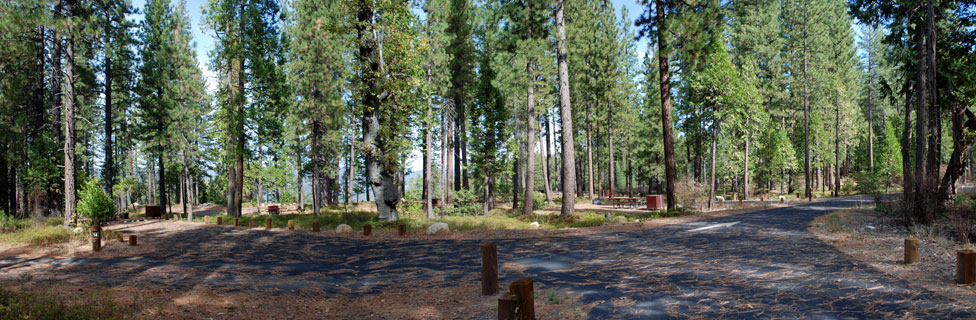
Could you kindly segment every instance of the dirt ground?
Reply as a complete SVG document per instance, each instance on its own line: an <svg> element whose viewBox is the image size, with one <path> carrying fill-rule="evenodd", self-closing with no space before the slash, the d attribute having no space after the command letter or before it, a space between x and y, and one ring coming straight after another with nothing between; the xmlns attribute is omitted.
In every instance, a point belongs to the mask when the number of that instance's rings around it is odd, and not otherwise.
<svg viewBox="0 0 976 320"><path fill-rule="evenodd" d="M228 290L202 284L186 288L174 288L156 283L159 277L179 277L180 269L163 265L144 270L139 276L126 280L124 285L106 286L98 283L88 284L50 279L23 279L13 283L5 283L13 288L56 292L60 296L73 301L90 299L92 290L114 301L126 317L158 319L183 318L208 319L294 319L315 318L338 319L492 319L497 316L497 296L481 296L478 274L472 274L452 284L428 286L412 283L409 277L375 294L352 295L282 291L278 289L260 290ZM398 237L395 230L375 230L372 236L366 237L360 233L338 234L331 230L314 233L308 230L273 229L270 235L260 227L255 230L244 227L156 220L105 226L103 251L91 253L91 243L77 242L47 247L0 245L0 258L9 257L22 260L71 259L96 259L137 260L151 252L181 250L190 246L203 246L203 252L169 262L182 264L226 258L232 252L246 257L235 244L219 241L223 235L233 234L236 238L256 242L279 242L295 250L309 250L310 237L326 239L336 237L376 241L403 240L464 240L490 238L541 238L599 234L638 230L758 211L767 208L766 204L685 216L594 227L551 230L477 230L430 236L413 229L407 237ZM593 306L579 303L578 296L536 285L536 304L538 319L571 319L584 318ZM295 281L282 274L253 283L240 283L234 285L261 288L269 284ZM46 268L50 265L30 263L3 267L6 271L31 274L30 268ZM219 268L222 270L195 270L201 274L249 272L245 270ZM138 235L139 246L132 247L118 238L128 241L128 235ZM300 244L286 236L297 232L306 235ZM209 239L199 243L188 243L185 239Z"/></svg>
<svg viewBox="0 0 976 320"><path fill-rule="evenodd" d="M963 285L955 283L956 251L962 247L940 232L941 226L918 228L914 234L920 241L920 262L909 265L904 265L904 239L910 235L907 229L890 218L881 218L876 211L868 209L851 209L831 213L838 217L831 219L829 214L815 220L809 228L819 239L852 257L873 267L893 277L903 280L949 297L961 305L976 309L976 292L973 285Z"/></svg>

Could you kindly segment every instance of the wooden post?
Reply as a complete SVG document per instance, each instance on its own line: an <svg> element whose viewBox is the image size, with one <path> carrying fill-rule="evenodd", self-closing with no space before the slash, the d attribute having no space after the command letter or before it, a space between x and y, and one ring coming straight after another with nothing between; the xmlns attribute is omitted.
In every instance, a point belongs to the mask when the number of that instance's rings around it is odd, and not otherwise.
<svg viewBox="0 0 976 320"><path fill-rule="evenodd" d="M272 220L271 218L267 218L266 221L266 229L271 229L272 227Z"/></svg>
<svg viewBox="0 0 976 320"><path fill-rule="evenodd" d="M406 236L407 230L406 225L404 224L398 224L398 235L402 237L405 236Z"/></svg>
<svg viewBox="0 0 976 320"><path fill-rule="evenodd" d="M239 226L239 218L235 218L234 221L234 226L237 227Z"/></svg>
<svg viewBox="0 0 976 320"><path fill-rule="evenodd" d="M785 202L785 197L781 197L780 200L780 202L781 204Z"/></svg>
<svg viewBox="0 0 976 320"><path fill-rule="evenodd" d="M482 289L482 295L492 295L498 293L499 288L498 284L497 255L497 245L492 242L485 242L480 245L480 249L482 257L482 271L481 275Z"/></svg>
<svg viewBox="0 0 976 320"><path fill-rule="evenodd" d="M254 228L255 219L250 219L249 222L249 228Z"/></svg>
<svg viewBox="0 0 976 320"><path fill-rule="evenodd" d="M129 238L129 246L136 246L137 244L137 239L136 235L130 235Z"/></svg>
<svg viewBox="0 0 976 320"><path fill-rule="evenodd" d="M740 206L742 205L743 201L742 199L738 199L738 202Z"/></svg>
<svg viewBox="0 0 976 320"><path fill-rule="evenodd" d="M319 232L320 230L320 223L318 221L314 221L312 225L312 231L315 232Z"/></svg>
<svg viewBox="0 0 976 320"><path fill-rule="evenodd" d="M294 230L295 226L295 224L294 220L288 220L288 229L290 230Z"/></svg>
<svg viewBox="0 0 976 320"><path fill-rule="evenodd" d="M498 320L511 320L515 319L518 300L514 294L510 293L503 293L498 299Z"/></svg>
<svg viewBox="0 0 976 320"><path fill-rule="evenodd" d="M217 225L222 225L222 217L218 216L217 219Z"/></svg>
<svg viewBox="0 0 976 320"><path fill-rule="evenodd" d="M365 224L363 227L363 235L366 236L370 236L372 232L372 225L370 224Z"/></svg>
<svg viewBox="0 0 976 320"><path fill-rule="evenodd" d="M911 264L920 261L919 244L919 239L913 237L909 237L904 240L904 264Z"/></svg>
<svg viewBox="0 0 976 320"><path fill-rule="evenodd" d="M124 238L124 234L120 232L117 232L116 235L120 242L125 242Z"/></svg>
<svg viewBox="0 0 976 320"><path fill-rule="evenodd" d="M209 224L209 216L205 216L204 218L204 222L205 224Z"/></svg>
<svg viewBox="0 0 976 320"><path fill-rule="evenodd" d="M956 279L959 284L970 284L976 281L976 250L970 248L957 251L957 264Z"/></svg>
<svg viewBox="0 0 976 320"><path fill-rule="evenodd" d="M521 278L521 279L514 280L510 286L510 292L516 296L517 300L517 307L515 319L522 320L535 320L534 300L533 293L533 281L529 278Z"/></svg>
<svg viewBox="0 0 976 320"><path fill-rule="evenodd" d="M102 231L100 226L93 226L91 227L92 239L92 250L96 252L101 250L101 243Z"/></svg>

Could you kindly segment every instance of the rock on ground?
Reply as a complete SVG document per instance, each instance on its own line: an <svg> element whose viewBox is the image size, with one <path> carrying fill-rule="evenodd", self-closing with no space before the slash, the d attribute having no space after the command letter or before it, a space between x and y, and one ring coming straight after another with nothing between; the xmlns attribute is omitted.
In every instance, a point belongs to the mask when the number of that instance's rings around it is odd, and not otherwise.
<svg viewBox="0 0 976 320"><path fill-rule="evenodd" d="M442 223L436 223L427 228L426 232L428 235L439 234L445 234L450 232L450 230L449 226L445 223L440 222Z"/></svg>
<svg viewBox="0 0 976 320"><path fill-rule="evenodd" d="M347 233L352 232L352 227L346 224L339 224L336 229L336 233Z"/></svg>

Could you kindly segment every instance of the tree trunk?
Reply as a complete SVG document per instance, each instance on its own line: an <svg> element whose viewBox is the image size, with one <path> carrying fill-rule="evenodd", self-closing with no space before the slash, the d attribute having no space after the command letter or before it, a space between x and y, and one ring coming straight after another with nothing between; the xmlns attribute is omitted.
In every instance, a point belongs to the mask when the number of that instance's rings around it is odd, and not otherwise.
<svg viewBox="0 0 976 320"><path fill-rule="evenodd" d="M383 170L386 161L385 146L381 141L377 141L380 133L380 114L381 102L378 94L383 90L381 80L377 77L382 75L385 68L382 56L382 47L379 43L381 39L374 39L375 11L371 4L361 3L357 13L359 22L356 28L360 40L359 57L364 66L361 78L363 83L362 98L362 104L364 108L362 121L363 131L363 146L367 172L375 194L379 219L387 221L395 221L399 219L396 207L400 199L400 194L392 176L388 170Z"/></svg>
<svg viewBox="0 0 976 320"><path fill-rule="evenodd" d="M805 182L806 186L805 193L805 197L812 197L810 163L809 114L810 110L809 103L809 99L808 80L809 76L807 70L808 59L807 54L807 40L808 36L807 32L808 18L808 13L806 8L804 8L803 17L804 21L803 32L802 57L803 79L803 89L804 127L804 154L805 176Z"/></svg>
<svg viewBox="0 0 976 320"><path fill-rule="evenodd" d="M715 169L716 163L715 158L716 154L718 126L717 120L713 125L711 130L712 135L710 167L709 192L709 197L707 202L708 206L708 210L712 208L712 204L715 197L714 195L716 183L715 178Z"/></svg>
<svg viewBox="0 0 976 320"><path fill-rule="evenodd" d="M590 117L590 105L591 104L587 103L585 117L586 121L586 138L587 160L587 176L588 198L592 201L594 198L594 181L593 158L593 141L591 135L592 125Z"/></svg>
<svg viewBox="0 0 976 320"><path fill-rule="evenodd" d="M297 173L296 178L298 211L302 214L304 211L304 184L303 179L304 173L302 169L303 168L302 151L304 148L301 139L300 135L296 135L296 146L300 146L296 150L296 169ZM351 180L354 176L349 176Z"/></svg>
<svg viewBox="0 0 976 320"><path fill-rule="evenodd" d="M867 90L868 128L869 164L870 169L873 171L874 167L874 137L873 133L874 129L873 124L872 92L874 78L873 69L873 55L870 49L868 51L868 72L869 80Z"/></svg>
<svg viewBox="0 0 976 320"><path fill-rule="evenodd" d="M543 113L543 118L545 123L545 127L544 131L545 135L544 140L545 145L544 152L545 150L546 183L548 189L547 194L547 202L550 206L553 205L551 189L552 191L552 177L554 169L552 166L553 162L552 157L555 147L551 139L552 135L549 114L549 110Z"/></svg>
<svg viewBox="0 0 976 320"><path fill-rule="evenodd" d="M916 100L916 122L915 175L914 180L919 198L913 203L915 217L920 220L925 224L930 224L929 216L925 208L927 203L926 199L929 192L926 170L927 170L926 146L928 135L927 131L928 113L926 102L927 95L924 36L921 27L917 27L915 38L917 47L921 58L917 66L915 90ZM919 22L918 26L923 25Z"/></svg>
<svg viewBox="0 0 976 320"><path fill-rule="evenodd" d="M312 195L313 209L313 214L317 217L319 217L322 203L322 177L323 179L321 164L322 157L321 152L320 138L321 134L321 124L317 118L312 120L311 145L312 159L313 168L312 177L313 191Z"/></svg>
<svg viewBox="0 0 976 320"><path fill-rule="evenodd" d="M349 157L347 162L348 176L346 190L346 205L352 205L353 201L353 197L356 196L354 188L355 186L355 164L356 160L355 155L355 143L356 139L355 135L355 131L353 130L350 135Z"/></svg>
<svg viewBox="0 0 976 320"><path fill-rule="evenodd" d="M550 151L549 148L548 135L543 136L544 129L540 128L541 130L539 134L541 149L543 153L543 160L544 162L542 166L543 170L544 184L545 190L546 204L550 206L553 205L551 187L550 182L550 178L551 172L549 168L549 161L548 159Z"/></svg>
<svg viewBox="0 0 976 320"><path fill-rule="evenodd" d="M751 132L747 134L745 140L745 156L744 167L743 192L743 200L748 199L749 193L749 154L750 150L749 145L751 136Z"/></svg>
<svg viewBox="0 0 976 320"><path fill-rule="evenodd" d="M839 191L841 187L840 164L840 146L839 131L840 109L839 101L835 101L835 149L834 180L834 185L833 196L836 197L839 195Z"/></svg>
<svg viewBox="0 0 976 320"><path fill-rule="evenodd" d="M111 198L113 194L112 188L114 185L114 161L113 156L114 152L113 145L113 118L112 95L112 84L113 80L112 65L112 57L110 51L110 44L106 43L105 56L105 86L104 90L105 98L104 106L105 136L103 137L104 143L104 164L103 173L105 180L105 190ZM111 43L111 25L106 30L106 41Z"/></svg>
<svg viewBox="0 0 976 320"><path fill-rule="evenodd" d="M75 119L74 70L73 29L71 24L68 24L64 49L66 61L65 61L63 85L64 127L64 190L65 202L64 223L66 226L72 224L75 211L76 202L75 183ZM65 11L69 20L72 15L72 10L73 0L68 0L65 4Z"/></svg>
<svg viewBox="0 0 976 320"><path fill-rule="evenodd" d="M911 113L911 102L910 95L911 91L908 87L908 81L906 81L904 91L904 116L903 131L901 139L901 150L903 170L903 202L909 206L904 209L906 215L905 223L908 224L909 213L911 204L914 203L914 185L913 178L914 174L912 170L910 152L912 138Z"/></svg>
<svg viewBox="0 0 976 320"><path fill-rule="evenodd" d="M526 152L525 183L523 212L524 216L533 214L534 198L534 174L535 152L534 148L535 140L535 125L537 120L535 110L534 83L535 77L531 58L526 63L526 69L528 78L527 91L526 145L525 148ZM531 25L528 28L528 35L531 39Z"/></svg>
<svg viewBox="0 0 976 320"><path fill-rule="evenodd" d="M448 157L450 148L448 144L449 130L448 119L450 118L446 116L448 106L442 106L443 110L441 118L441 165L441 183L440 216L445 216L445 208L448 203L448 193L450 192L449 179L450 174L448 170L449 162Z"/></svg>
<svg viewBox="0 0 976 320"><path fill-rule="evenodd" d="M556 7L558 75L559 81L561 119L563 167L562 203L561 214L565 216L571 216L574 210L576 182L573 133L567 56L567 46L565 32L564 13L565 5L564 0L557 0Z"/></svg>
<svg viewBox="0 0 976 320"><path fill-rule="evenodd" d="M659 67L662 120L663 143L664 147L666 187L668 211L676 208L675 190L676 170L674 151L672 128L670 73L668 57L668 52L671 49L667 41L668 33L666 15L667 5L665 0L655 0L656 6L658 46L658 57Z"/></svg>
<svg viewBox="0 0 976 320"><path fill-rule="evenodd" d="M613 126L613 107L612 103L608 100L608 134L607 139L608 143L609 163L609 196L613 197L615 189L615 165L613 145L613 139L614 135Z"/></svg>

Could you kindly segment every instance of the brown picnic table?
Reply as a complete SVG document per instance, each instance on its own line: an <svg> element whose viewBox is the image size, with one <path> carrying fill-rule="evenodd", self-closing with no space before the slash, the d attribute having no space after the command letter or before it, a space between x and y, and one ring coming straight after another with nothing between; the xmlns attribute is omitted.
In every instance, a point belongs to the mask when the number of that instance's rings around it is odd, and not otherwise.
<svg viewBox="0 0 976 320"><path fill-rule="evenodd" d="M631 197L628 196L624 197L611 197L607 198L608 202L615 208L627 206L627 205L634 206L638 205L642 199L641 197Z"/></svg>

